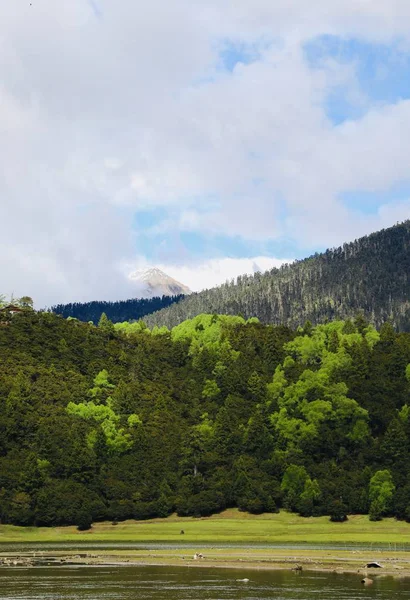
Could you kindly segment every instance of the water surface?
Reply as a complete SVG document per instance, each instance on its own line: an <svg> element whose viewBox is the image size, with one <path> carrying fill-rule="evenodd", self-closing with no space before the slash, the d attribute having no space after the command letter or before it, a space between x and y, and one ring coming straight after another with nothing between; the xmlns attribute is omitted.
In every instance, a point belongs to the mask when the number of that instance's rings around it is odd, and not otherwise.
<svg viewBox="0 0 410 600"><path fill-rule="evenodd" d="M59 567L0 568L0 599L5 600L132 600L229 600L357 600L361 599L394 600L410 599L410 579L375 576L373 585L369 587L362 586L359 575L281 571L264 571L214 568L176 567L88 567ZM250 582L236 581L248 577Z"/></svg>
<svg viewBox="0 0 410 600"><path fill-rule="evenodd" d="M64 542L57 541L35 542L0 542L0 554L11 553L39 552L43 551L48 552L55 550L61 552L74 550L80 552L90 550L100 551L119 550L167 550L190 549L197 550L199 545L201 549L214 548L238 548L244 545L237 542L188 542L153 542L95 541L82 541ZM336 544L322 543L311 544L305 543L269 543L247 542L246 547L252 549L280 549L297 550L301 549L324 550L369 551L397 551L410 552L410 544L400 544L396 543L384 544L340 543Z"/></svg>

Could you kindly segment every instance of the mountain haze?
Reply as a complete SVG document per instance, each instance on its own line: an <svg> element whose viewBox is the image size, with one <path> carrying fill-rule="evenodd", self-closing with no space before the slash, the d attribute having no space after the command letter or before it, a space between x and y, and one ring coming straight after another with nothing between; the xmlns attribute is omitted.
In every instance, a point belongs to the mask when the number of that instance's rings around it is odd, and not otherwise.
<svg viewBox="0 0 410 600"><path fill-rule="evenodd" d="M262 274L246 275L238 277L235 284L227 283L217 288L202 291L145 318L148 326L163 326L172 327L201 313L240 314L246 318L257 317L264 323L283 324L295 327L309 320L314 324L334 319L345 319L355 316L359 310L378 327L388 319L400 330L410 330L410 220L327 251Z"/></svg>

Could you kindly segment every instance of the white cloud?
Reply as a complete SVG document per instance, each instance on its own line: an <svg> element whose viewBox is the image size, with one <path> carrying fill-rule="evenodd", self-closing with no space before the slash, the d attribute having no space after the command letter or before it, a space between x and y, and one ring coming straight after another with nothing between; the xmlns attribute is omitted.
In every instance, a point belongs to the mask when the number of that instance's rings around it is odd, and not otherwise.
<svg viewBox="0 0 410 600"><path fill-rule="evenodd" d="M250 0L197 2L192 0L82 1L37 0L30 2L2 2L0 9L0 232L2 243L0 292L34 295L39 305L62 301L126 296L130 289L121 267L139 251L132 238L133 211L161 207L171 210L172 216L161 225L163 231L195 231L205 235L231 235L261 242L285 235L309 248L335 244L386 225L398 215L406 215L407 204L388 204L370 218L344 207L339 199L345 190L384 191L408 179L408 158L410 151L410 104L406 100L384 107L362 94L354 64L346 66L330 60L314 70L305 60L302 44L318 35L331 34L391 44L400 39L401 49L409 49L410 13L407 0L317 0L311 4L303 0ZM247 260L205 260L202 267L180 271L182 280L195 289L222 281L250 268ZM366 114L353 122L334 127L326 116L325 105L328 93L341 86ZM218 70L218 49L228 41L248 44L258 49L251 65L237 64L232 73ZM203 205L212 196L214 204L207 211ZM163 269L172 275L171 258Z"/></svg>
<svg viewBox="0 0 410 600"><path fill-rule="evenodd" d="M290 259L276 259L271 257L261 256L256 257L235 259L235 258L212 259L201 263L181 266L169 264L159 265L159 268L178 281L186 285L193 291L199 291L217 286L236 278L237 276L245 274L252 274L258 271L264 272L273 268L278 268L283 264L293 261Z"/></svg>

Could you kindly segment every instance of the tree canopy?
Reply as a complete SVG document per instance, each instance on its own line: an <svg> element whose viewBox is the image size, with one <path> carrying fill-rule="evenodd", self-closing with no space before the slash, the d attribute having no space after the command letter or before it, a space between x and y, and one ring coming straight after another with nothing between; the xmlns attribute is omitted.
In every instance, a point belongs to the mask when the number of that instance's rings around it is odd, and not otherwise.
<svg viewBox="0 0 410 600"><path fill-rule="evenodd" d="M304 515L328 515L342 521L348 513L369 513L374 520L389 515L410 520L410 333L398 333L387 323L377 330L362 317L318 325L307 323L298 329L262 324L256 319L205 313L172 328L148 328L144 322L113 324L107 315L99 319L99 326L28 308L0 322L0 522L31 525L89 524L92 520L161 517L175 511L181 515L207 515L232 506L255 513L274 511L284 507Z"/></svg>

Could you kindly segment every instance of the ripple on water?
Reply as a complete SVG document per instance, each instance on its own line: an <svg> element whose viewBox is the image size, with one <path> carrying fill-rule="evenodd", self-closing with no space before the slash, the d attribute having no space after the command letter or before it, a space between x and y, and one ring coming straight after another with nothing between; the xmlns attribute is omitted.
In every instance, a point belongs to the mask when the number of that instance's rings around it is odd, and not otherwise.
<svg viewBox="0 0 410 600"><path fill-rule="evenodd" d="M373 600L403 600L410 597L410 580L396 580L391 577L374 577L375 581L371 587L362 587L359 576L328 573L318 573L282 571L242 571L222 569L179 567L90 567L71 568L59 567L5 568L0 569L0 600L181 600ZM238 581L239 578L249 578L248 582Z"/></svg>

